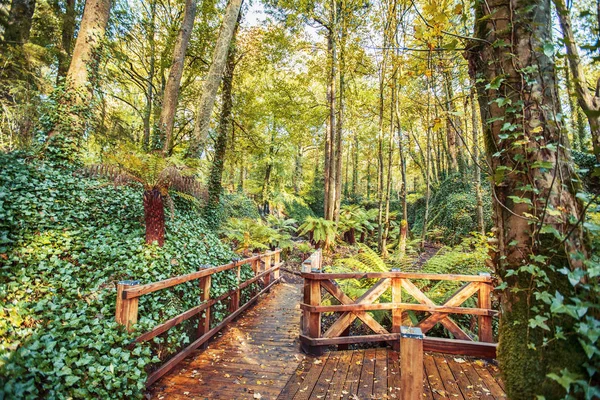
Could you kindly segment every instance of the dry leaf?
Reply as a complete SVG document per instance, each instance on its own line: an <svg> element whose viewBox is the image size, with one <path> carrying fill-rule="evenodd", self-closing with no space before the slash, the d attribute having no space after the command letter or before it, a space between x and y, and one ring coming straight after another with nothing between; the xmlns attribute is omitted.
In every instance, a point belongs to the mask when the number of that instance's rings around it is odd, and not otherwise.
<svg viewBox="0 0 600 400"><path fill-rule="evenodd" d="M260 399L262 398L261 394L257 392L258 393L254 393L253 398L256 399Z"/></svg>

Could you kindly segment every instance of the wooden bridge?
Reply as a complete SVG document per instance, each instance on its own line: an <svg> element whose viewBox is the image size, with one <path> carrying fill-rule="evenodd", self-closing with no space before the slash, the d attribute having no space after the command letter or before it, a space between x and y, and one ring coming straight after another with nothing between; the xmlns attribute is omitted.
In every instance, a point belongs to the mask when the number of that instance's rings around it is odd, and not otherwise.
<svg viewBox="0 0 600 400"><path fill-rule="evenodd" d="M171 319L138 337L140 341L166 334L169 329L194 316L200 317L197 339L150 374L147 384L152 399L366 399L501 399L506 397L495 361L495 346L492 342L491 319L495 314L490 305L491 278L486 276L409 274L396 271L374 274L329 274L321 272L321 257L318 251L305 261L302 275L304 283L282 282L280 274L279 250L144 286L129 282L120 284L117 305L117 320L130 328L137 320L137 300L144 294L193 281L199 281L201 289L201 304ZM412 281L418 279L467 282L442 305L437 305L427 298ZM216 297L210 295L211 275L228 270L235 271L239 284L228 292ZM355 300L345 295L338 283L345 279L367 279L374 283L364 295ZM477 315L479 342L475 342L448 314ZM371 316L370 310L392 310L392 328L390 333ZM218 324L211 323L211 307L218 302L227 302L230 314ZM422 335L439 322L457 339L438 339ZM418 329L402 327L409 324L407 310L431 314L415 324ZM350 335L355 318L374 331L367 335ZM348 345L381 342L387 346L345 350ZM242 282L240 268L250 264L254 276ZM477 293L477 307L460 307L468 298ZM375 302L383 295L391 293L392 303ZM323 313L338 316L337 320L322 321ZM408 303L412 298L419 303Z"/></svg>

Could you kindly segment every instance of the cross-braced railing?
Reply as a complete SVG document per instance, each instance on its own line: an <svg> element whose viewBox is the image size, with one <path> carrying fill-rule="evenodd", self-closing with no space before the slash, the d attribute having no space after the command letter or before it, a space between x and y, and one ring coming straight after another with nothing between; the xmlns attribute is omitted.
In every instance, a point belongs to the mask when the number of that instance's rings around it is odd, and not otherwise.
<svg viewBox="0 0 600 400"><path fill-rule="evenodd" d="M455 339L448 339L425 337L423 345L425 350L495 358L496 346L493 342L492 327L492 318L499 313L491 308L492 277L488 274L468 275L413 273L396 271L372 273L321 273L322 256L319 250L303 263L304 293L304 302L300 305L303 312L301 340L306 351L319 354L325 346L332 345L341 346L354 343L388 341L396 347L400 336L400 327L414 325L406 315L407 311L424 312L428 315L415 324L425 334L438 324L446 328ZM437 304L415 285L414 280L454 281L464 283L455 293L442 304ZM377 281L363 295L354 300L342 290L336 281L349 279L368 279ZM476 315L478 324L478 342L468 335L450 315L461 314ZM368 311L391 310L391 332L381 325ZM349 336L349 328L357 318L374 332L368 335ZM340 313L336 321L323 332L321 326L321 314L331 312ZM340 303L339 305L322 305L322 291L328 293ZM477 295L477 307L463 307L465 300ZM391 302L383 303L378 302L381 296L391 289ZM415 299L417 303L403 302L403 296Z"/></svg>

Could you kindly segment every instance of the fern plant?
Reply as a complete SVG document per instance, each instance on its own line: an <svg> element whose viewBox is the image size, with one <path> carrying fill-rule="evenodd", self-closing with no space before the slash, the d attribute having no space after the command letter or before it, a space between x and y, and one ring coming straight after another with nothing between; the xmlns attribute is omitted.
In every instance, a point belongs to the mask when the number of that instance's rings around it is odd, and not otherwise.
<svg viewBox="0 0 600 400"><path fill-rule="evenodd" d="M343 238L348 244L352 245L356 244L356 233L361 233L373 230L375 226L370 222L369 215L366 210L358 205L348 205L343 207L340 212L340 216L338 226L339 231L343 234Z"/></svg>
<svg viewBox="0 0 600 400"><path fill-rule="evenodd" d="M277 248L287 249L293 247L290 234L284 231L279 231L267 225L261 219L241 218L230 218L223 226L221 232L224 238L224 240L234 245L237 251L247 255L251 252L260 251Z"/></svg>
<svg viewBox="0 0 600 400"><path fill-rule="evenodd" d="M337 228L335 222L323 218L307 217L304 223L298 227L298 235L308 235L310 241L315 244L315 248L323 248L323 250L328 251L334 245L337 234Z"/></svg>
<svg viewBox="0 0 600 400"><path fill-rule="evenodd" d="M179 196L194 202L206 197L206 193L203 187L193 176L194 170L179 160L173 157L164 157L160 154L142 153L130 149L117 151L114 155L108 157L109 162L105 164L97 164L86 167L85 171L91 176L99 176L107 178L113 181L115 185L141 184L143 188L143 199L146 243L151 244L156 242L161 248L164 244L165 230L165 222L164 205L168 206L173 216L173 201L168 191L175 191Z"/></svg>

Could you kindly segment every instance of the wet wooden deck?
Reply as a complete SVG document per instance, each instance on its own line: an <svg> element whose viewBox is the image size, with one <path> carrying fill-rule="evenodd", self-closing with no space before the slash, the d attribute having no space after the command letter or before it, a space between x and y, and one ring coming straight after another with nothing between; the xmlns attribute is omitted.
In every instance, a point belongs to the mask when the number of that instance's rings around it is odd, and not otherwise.
<svg viewBox="0 0 600 400"><path fill-rule="evenodd" d="M298 338L301 312L298 305L302 295L302 286L283 283L274 287L268 295L215 338L205 350L198 350L150 388L149 395L151 399L280 399L284 400L341 399L359 400L400 398L400 381L398 353L385 348L331 352L319 357L306 356L300 351ZM497 367L485 361L464 357L425 353L424 358L424 399L502 399L506 397Z"/></svg>
<svg viewBox="0 0 600 400"><path fill-rule="evenodd" d="M339 399L401 399L399 362L398 353L386 348L363 350L335 351L318 358L308 357L301 362L296 372L279 395L277 399L286 400ZM424 353L424 399L506 399L502 383L498 376L499 371L496 366L486 361L471 358L445 355L434 353Z"/></svg>

